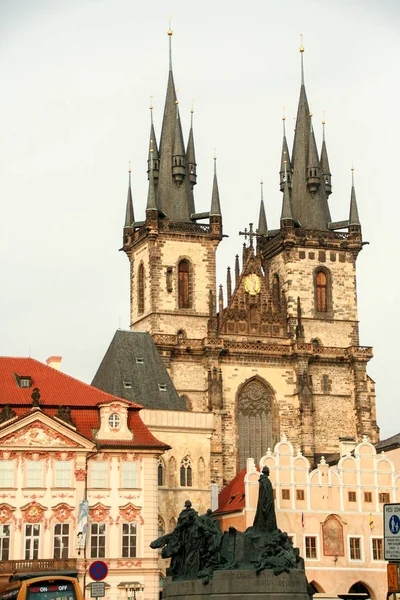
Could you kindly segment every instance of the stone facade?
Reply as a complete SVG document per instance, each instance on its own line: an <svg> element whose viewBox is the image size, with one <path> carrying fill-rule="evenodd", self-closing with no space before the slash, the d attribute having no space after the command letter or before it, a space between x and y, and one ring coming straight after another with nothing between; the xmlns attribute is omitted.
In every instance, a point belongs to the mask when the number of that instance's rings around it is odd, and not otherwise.
<svg viewBox="0 0 400 600"><path fill-rule="evenodd" d="M131 215L124 227L123 248L131 264L131 330L144 330L151 334L179 394L185 397L192 411L214 413L216 429L211 442L211 480L222 487L244 466L248 455L257 460L286 433L311 462L318 462L320 455L338 453L341 436L359 439L366 434L374 443L380 434L376 423L374 385L367 375L366 367L373 354L371 348L359 346L356 282L356 260L363 244L353 181L349 220L332 224L328 204L332 184L325 139L318 157L305 88L302 81L292 158L284 135L280 181L283 197L280 230L268 231L263 201L260 206L259 227L255 233L252 225L242 232L245 236L241 265L237 256L234 271L228 270L225 294L216 281L216 249L222 239L222 216L215 170L210 213L195 214L193 190L197 180L192 126L185 153L171 65L159 148L152 124L150 135L148 202L144 221L134 222L132 200L128 193L127 215ZM255 220L242 208L244 223Z"/></svg>

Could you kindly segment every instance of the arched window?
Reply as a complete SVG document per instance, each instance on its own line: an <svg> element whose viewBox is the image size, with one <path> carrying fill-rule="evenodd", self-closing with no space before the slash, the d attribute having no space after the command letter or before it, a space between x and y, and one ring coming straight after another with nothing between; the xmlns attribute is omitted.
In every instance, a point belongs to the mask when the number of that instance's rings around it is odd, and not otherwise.
<svg viewBox="0 0 400 600"><path fill-rule="evenodd" d="M181 463L180 472L180 485L183 487L191 487L192 485L192 470L190 458L186 456L182 461Z"/></svg>
<svg viewBox="0 0 400 600"><path fill-rule="evenodd" d="M198 483L199 487L204 485L205 483L206 478L206 474L205 461L204 460L201 456L198 461L198 465L197 469L198 475Z"/></svg>
<svg viewBox="0 0 400 600"><path fill-rule="evenodd" d="M239 391L237 399L237 429L238 463L239 470L244 468L248 458L254 458L257 465L268 448L273 448L279 440L279 413L274 391L268 383L254 377L244 383Z"/></svg>
<svg viewBox="0 0 400 600"><path fill-rule="evenodd" d="M158 486L162 486L164 485L165 475L165 467L164 462L160 457L158 464Z"/></svg>
<svg viewBox="0 0 400 600"><path fill-rule="evenodd" d="M161 516L159 516L158 519L158 537L164 536L165 534L165 525L163 520Z"/></svg>
<svg viewBox="0 0 400 600"><path fill-rule="evenodd" d="M138 314L142 314L144 311L144 266L142 262L139 266L138 273Z"/></svg>
<svg viewBox="0 0 400 600"><path fill-rule="evenodd" d="M190 265L188 260L184 259L185 260L181 260L178 266L178 286L179 304L179 308L190 308Z"/></svg>
<svg viewBox="0 0 400 600"><path fill-rule="evenodd" d="M316 312L327 312L328 308L328 298L327 294L328 282L327 274L323 271L319 270L316 274Z"/></svg>

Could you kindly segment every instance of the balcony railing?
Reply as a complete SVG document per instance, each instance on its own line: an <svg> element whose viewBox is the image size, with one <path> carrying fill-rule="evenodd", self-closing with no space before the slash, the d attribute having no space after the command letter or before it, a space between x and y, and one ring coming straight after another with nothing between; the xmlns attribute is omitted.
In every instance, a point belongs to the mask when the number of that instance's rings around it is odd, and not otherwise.
<svg viewBox="0 0 400 600"><path fill-rule="evenodd" d="M10 560L0 561L0 573L7 573L35 572L45 571L61 571L65 570L67 571L76 570L77 562L77 558L70 558L68 559L51 559L29 560Z"/></svg>

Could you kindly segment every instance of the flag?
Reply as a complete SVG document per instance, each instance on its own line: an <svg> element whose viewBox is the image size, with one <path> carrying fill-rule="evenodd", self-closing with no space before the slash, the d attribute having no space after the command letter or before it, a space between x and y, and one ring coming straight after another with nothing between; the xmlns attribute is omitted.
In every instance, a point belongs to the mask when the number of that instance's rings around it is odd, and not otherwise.
<svg viewBox="0 0 400 600"><path fill-rule="evenodd" d="M304 514L302 511L301 518L301 523L303 529L304 527Z"/></svg>
<svg viewBox="0 0 400 600"><path fill-rule="evenodd" d="M372 514L370 512L369 519L369 525L371 530L372 530L374 526L374 522Z"/></svg>
<svg viewBox="0 0 400 600"><path fill-rule="evenodd" d="M87 500L82 500L79 505L78 515L77 534L77 545L78 549L85 548L86 542L86 535L87 529L88 515L89 509Z"/></svg>

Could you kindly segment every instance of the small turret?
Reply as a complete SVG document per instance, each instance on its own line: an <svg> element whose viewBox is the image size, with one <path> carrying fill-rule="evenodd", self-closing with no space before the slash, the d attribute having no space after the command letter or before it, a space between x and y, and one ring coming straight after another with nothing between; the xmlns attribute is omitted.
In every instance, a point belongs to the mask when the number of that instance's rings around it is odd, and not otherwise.
<svg viewBox="0 0 400 600"><path fill-rule="evenodd" d="M194 143L193 128L193 118L194 110L192 106L191 113L191 124L188 141L186 155L186 159L189 176L189 178L192 188L197 182L196 164Z"/></svg>
<svg viewBox="0 0 400 600"><path fill-rule="evenodd" d="M151 211L150 215L156 217L154 211L158 213L157 209L156 194L154 176L154 169L153 171L154 164L152 158L153 150L152 143L150 140L150 172L148 193L146 209L146 214L150 213L147 211Z"/></svg>
<svg viewBox="0 0 400 600"><path fill-rule="evenodd" d="M320 163L318 157L317 149L312 123L312 113L310 113L310 134L309 147L307 167L307 172L306 177L307 187L311 194L315 194L318 190L321 184L321 174Z"/></svg>
<svg viewBox="0 0 400 600"><path fill-rule="evenodd" d="M280 191L284 192L285 174L285 163L287 167L286 170L286 176L288 179L289 188L291 188L292 173L292 169L291 165L289 152L286 135L285 128L285 120L286 118L284 114L282 118L283 126L283 138L281 159L280 172Z"/></svg>
<svg viewBox="0 0 400 600"><path fill-rule="evenodd" d="M134 221L134 214L132 197L131 184L131 169L129 166L129 177L128 188L126 208L125 224L124 226L125 228L130 227L133 225Z"/></svg>
<svg viewBox="0 0 400 600"><path fill-rule="evenodd" d="M350 203L349 226L349 232L361 232L361 226L359 218L356 197L354 182L354 168L352 168L352 180L351 199Z"/></svg>
<svg viewBox="0 0 400 600"><path fill-rule="evenodd" d="M257 232L259 236L262 236L267 237L268 235L268 230L266 217L264 204L263 193L263 181L261 181L261 198L259 216L258 228Z"/></svg>
<svg viewBox="0 0 400 600"><path fill-rule="evenodd" d="M324 185L325 191L327 198L332 192L331 174L326 146L325 135L325 120L322 121L323 129L323 139L321 151L320 166L321 164L322 180Z"/></svg>
<svg viewBox="0 0 400 600"><path fill-rule="evenodd" d="M281 217L280 221L281 229L286 228L292 228L295 224L293 216L291 199L290 194L287 178L285 180L282 207ZM285 165L285 173L286 171L286 163Z"/></svg>
<svg viewBox="0 0 400 600"><path fill-rule="evenodd" d="M230 300L232 295L231 275L231 271L230 267L227 267L227 298L228 304Z"/></svg>
<svg viewBox="0 0 400 600"><path fill-rule="evenodd" d="M156 138L153 121L153 107L151 101L150 105L151 123L149 143L148 161L148 169L147 171L148 175L148 179L150 179L150 166L151 158L153 161L153 171L154 181L157 185L159 174L159 155ZM152 156L150 151L152 146L153 151Z"/></svg>
<svg viewBox="0 0 400 600"><path fill-rule="evenodd" d="M179 113L179 104L177 99L176 102L176 118L174 140L172 160L172 176L177 186L180 187L185 177L186 173L186 154L184 150L184 145Z"/></svg>

